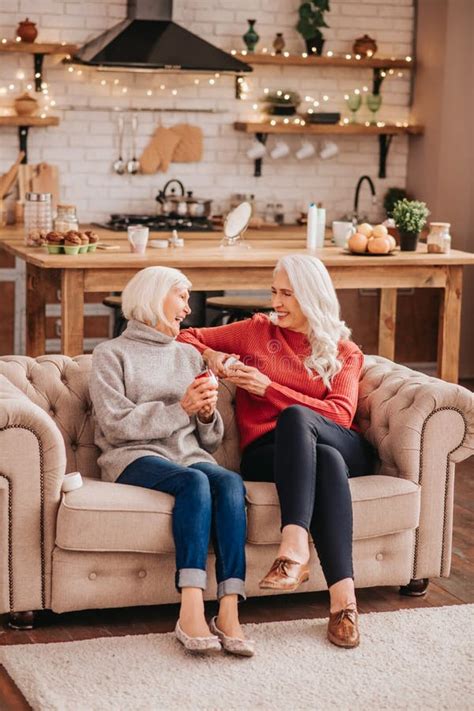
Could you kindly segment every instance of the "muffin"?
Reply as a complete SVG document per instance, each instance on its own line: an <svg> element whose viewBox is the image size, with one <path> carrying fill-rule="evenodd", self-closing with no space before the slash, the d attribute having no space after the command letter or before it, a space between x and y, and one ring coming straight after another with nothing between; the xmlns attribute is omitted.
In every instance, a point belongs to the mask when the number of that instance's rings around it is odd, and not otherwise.
<svg viewBox="0 0 474 711"><path fill-rule="evenodd" d="M64 241L64 249L67 254L73 255L78 253L82 244L82 240L78 232L72 231L67 231Z"/></svg>
<svg viewBox="0 0 474 711"><path fill-rule="evenodd" d="M51 254L58 254L63 253L64 249L64 238L63 233L54 231L49 231L46 236L46 241L48 252Z"/></svg>
<svg viewBox="0 0 474 711"><path fill-rule="evenodd" d="M87 234L85 232L81 232L80 231L79 236L81 240L81 246L79 250L79 254L86 253L88 250L89 242L89 238Z"/></svg>
<svg viewBox="0 0 474 711"><path fill-rule="evenodd" d="M96 250L97 244L99 240L99 235L93 231L92 230L88 230L84 232L88 236L89 240L88 252L93 252Z"/></svg>

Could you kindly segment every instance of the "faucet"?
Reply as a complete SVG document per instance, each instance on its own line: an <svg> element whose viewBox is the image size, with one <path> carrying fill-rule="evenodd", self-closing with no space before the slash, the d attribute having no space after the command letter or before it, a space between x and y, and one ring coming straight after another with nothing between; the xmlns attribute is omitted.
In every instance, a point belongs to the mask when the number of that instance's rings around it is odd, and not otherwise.
<svg viewBox="0 0 474 711"><path fill-rule="evenodd" d="M374 184L369 175L364 175L359 178L356 187L354 201L354 205L352 219L353 224L356 225L359 220L358 207L359 199L359 195L361 187L364 181L368 182L371 191L372 197L372 203L376 205L376 193Z"/></svg>

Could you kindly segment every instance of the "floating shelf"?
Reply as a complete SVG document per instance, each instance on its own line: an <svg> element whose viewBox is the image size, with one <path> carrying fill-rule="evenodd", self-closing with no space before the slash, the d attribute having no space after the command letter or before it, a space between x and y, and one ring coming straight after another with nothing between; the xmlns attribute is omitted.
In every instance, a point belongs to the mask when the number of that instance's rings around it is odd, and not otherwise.
<svg viewBox="0 0 474 711"><path fill-rule="evenodd" d="M300 134L311 135L357 135L366 136L377 135L379 140L379 178L386 178L386 162L393 135L421 135L424 131L423 126L417 125L398 126L393 124L386 124L382 126L358 124L303 124L291 124L263 122L234 122L234 129L248 134L254 134L261 143L265 144L269 134L292 135ZM255 159L254 176L261 177L262 159Z"/></svg>
<svg viewBox="0 0 474 711"><path fill-rule="evenodd" d="M236 53L234 56L252 66L260 66L264 65L277 66L321 67L368 68L373 70L373 80L372 93L379 94L381 86L387 71L395 69L412 70L416 64L413 58L396 58L370 57L357 59L354 55L350 55L347 59L345 55L329 56L309 55L305 57L300 54L289 54L259 53ZM236 78L235 92L236 98L241 98L242 91L240 85L243 76L241 75Z"/></svg>
<svg viewBox="0 0 474 711"><path fill-rule="evenodd" d="M259 65L298 66L345 67L357 68L388 69L411 69L416 65L413 59L408 60L400 58L390 58L374 57L357 59L353 55L349 60L344 56L323 56L309 55L306 57L297 54L286 56L282 54L278 55L270 53L248 53L246 54L238 53L233 55L238 59L252 66Z"/></svg>
<svg viewBox="0 0 474 711"><path fill-rule="evenodd" d="M31 43L20 41L2 39L0 42L0 52L15 53L25 53L33 55L34 65L34 73L35 89L37 92L41 91L43 80L43 61L45 55L71 55L79 49L77 45L62 43L41 43L31 42Z"/></svg>
<svg viewBox="0 0 474 711"><path fill-rule="evenodd" d="M27 151L29 127L42 127L55 126L59 125L59 118L54 116L50 116L43 118L35 116L21 116L13 115L11 116L0 116L0 126L11 126L18 127L19 149L20 151L24 151L24 157L21 163L26 164L28 153Z"/></svg>

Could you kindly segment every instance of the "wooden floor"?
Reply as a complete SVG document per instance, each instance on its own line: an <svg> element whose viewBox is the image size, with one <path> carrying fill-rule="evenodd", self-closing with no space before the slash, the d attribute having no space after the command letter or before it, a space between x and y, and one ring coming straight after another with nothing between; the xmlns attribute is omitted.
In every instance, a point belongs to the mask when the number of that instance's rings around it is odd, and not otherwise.
<svg viewBox="0 0 474 711"><path fill-rule="evenodd" d="M474 456L456 467L452 569L450 577L431 580L427 595L420 598L399 596L398 588L392 587L358 589L358 605L361 613L397 610L401 608L412 608L474 603L474 547L472 537L474 513ZM88 639L97 637L169 632L173 630L176 621L178 605L167 606L143 607L80 612L57 615L46 612L42 614L37 629L23 632L10 630L6 625L6 616L0 616L0 645L44 643ZM240 608L242 622L265 622L309 618L320 618L328 616L328 601L326 592L249 599ZM0 711L22 711L29 708L25 699L0 665ZM207 603L208 615L214 614L215 603Z"/></svg>

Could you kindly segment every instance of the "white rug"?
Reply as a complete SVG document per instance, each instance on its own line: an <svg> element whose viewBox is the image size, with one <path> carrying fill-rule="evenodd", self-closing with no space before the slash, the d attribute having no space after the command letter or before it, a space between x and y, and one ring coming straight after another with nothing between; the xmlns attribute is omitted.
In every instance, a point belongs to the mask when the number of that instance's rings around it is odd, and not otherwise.
<svg viewBox="0 0 474 711"><path fill-rule="evenodd" d="M359 648L351 650L338 649L325 640L327 620L306 620L246 625L246 631L257 641L257 655L249 660L222 655L199 658L187 655L172 634L154 634L58 643L0 647L0 660L35 711L139 711L172 710L243 711L257 709L261 711L358 711L452 709L458 711L474 708L472 654L474 604L367 614L361 617L362 642Z"/></svg>

